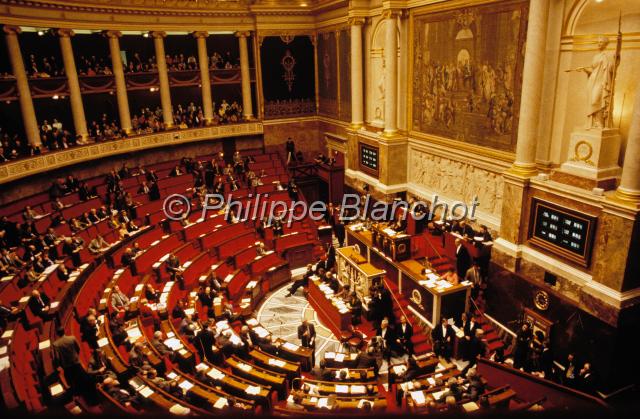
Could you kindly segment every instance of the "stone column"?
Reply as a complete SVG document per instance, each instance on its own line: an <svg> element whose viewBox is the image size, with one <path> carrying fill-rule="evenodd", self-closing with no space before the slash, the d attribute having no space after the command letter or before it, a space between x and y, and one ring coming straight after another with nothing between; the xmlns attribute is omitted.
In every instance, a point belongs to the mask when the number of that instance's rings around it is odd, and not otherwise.
<svg viewBox="0 0 640 419"><path fill-rule="evenodd" d="M515 162L509 170L513 173L525 177L530 177L538 174L535 162L543 84L545 61L546 40L549 6L550 0L537 0L531 2L528 19L528 24L523 72L523 80L519 116L518 131Z"/></svg>
<svg viewBox="0 0 640 419"><path fill-rule="evenodd" d="M620 185L617 188L615 196L619 199L640 205L640 87L636 91L636 96L632 112L630 125L628 135Z"/></svg>
<svg viewBox="0 0 640 419"><path fill-rule="evenodd" d="M363 72L362 41L362 28L364 24L364 18L355 18L350 21L351 31L351 97L352 113L351 122L352 128L357 129L363 126L364 120Z"/></svg>
<svg viewBox="0 0 640 419"><path fill-rule="evenodd" d="M236 35L239 41L240 63L241 73L241 80L243 108L243 117L245 120L249 120L253 118L253 112L251 92L251 83L247 39L250 33L245 31L246 32L237 32Z"/></svg>
<svg viewBox="0 0 640 419"><path fill-rule="evenodd" d="M384 47L385 75L384 86L385 90L384 105L384 136L393 136L397 131L397 68L398 64L397 55L397 23L398 12L393 10L387 10L382 13L385 20L385 42Z"/></svg>
<svg viewBox="0 0 640 419"><path fill-rule="evenodd" d="M150 33L154 39L154 42L157 64L158 75L160 87L161 103L163 114L163 118L166 128L170 128L173 127L173 120L170 89L164 46L164 42L163 38L166 36L166 32L155 31Z"/></svg>
<svg viewBox="0 0 640 419"><path fill-rule="evenodd" d="M33 146L41 146L40 134L30 90L27 74L24 65L23 59L18 40L18 35L21 31L20 27L5 25L4 29L8 52L12 67L13 74L16 80L20 106L25 132L28 143Z"/></svg>
<svg viewBox="0 0 640 419"><path fill-rule="evenodd" d="M61 51L70 94L70 101L73 120L76 134L82 137L81 142L85 142L88 138L88 133L81 93L71 41L71 37L75 33L69 29L59 29L58 32Z"/></svg>
<svg viewBox="0 0 640 419"><path fill-rule="evenodd" d="M116 94L119 114L120 126L127 134L131 133L132 128L128 98L123 65L122 60L119 43L120 32L116 31L105 31L105 35L108 39L112 65L112 69L114 77L116 89Z"/></svg>
<svg viewBox="0 0 640 419"><path fill-rule="evenodd" d="M318 47L317 45L318 37L317 33L310 36L314 49L314 77L315 93L315 97L316 113L318 113L320 108L319 87L319 76L318 65L319 61L318 52Z"/></svg>
<svg viewBox="0 0 640 419"><path fill-rule="evenodd" d="M204 116L206 123L210 124L213 119L212 98L209 65L209 59L207 50L206 39L208 36L208 32L204 31L193 32L194 37L197 39L198 55L200 73L202 96L202 100Z"/></svg>

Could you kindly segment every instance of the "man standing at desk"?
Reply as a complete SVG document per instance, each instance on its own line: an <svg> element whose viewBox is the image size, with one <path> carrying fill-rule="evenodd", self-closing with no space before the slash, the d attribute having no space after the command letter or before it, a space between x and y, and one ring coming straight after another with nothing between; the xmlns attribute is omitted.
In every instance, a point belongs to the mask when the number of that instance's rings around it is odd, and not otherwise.
<svg viewBox="0 0 640 419"><path fill-rule="evenodd" d="M307 319L304 319L301 325L299 326L297 331L298 337L301 341L301 346L312 349L313 353L312 358L312 365L315 365L315 341L316 333L314 325L310 323Z"/></svg>
<svg viewBox="0 0 640 419"><path fill-rule="evenodd" d="M461 239L455 239L456 253L456 272L459 278L464 278L468 269L471 265L471 258L469 252L463 244Z"/></svg>

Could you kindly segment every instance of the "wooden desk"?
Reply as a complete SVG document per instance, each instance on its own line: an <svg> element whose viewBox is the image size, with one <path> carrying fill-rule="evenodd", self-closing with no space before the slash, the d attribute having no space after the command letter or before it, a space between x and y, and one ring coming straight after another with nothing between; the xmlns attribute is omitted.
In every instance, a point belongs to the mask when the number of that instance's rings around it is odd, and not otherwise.
<svg viewBox="0 0 640 419"><path fill-rule="evenodd" d="M338 304L338 299L332 295L328 296L322 291L320 287L322 283L318 277L312 275L308 284L308 301L317 313L321 320L331 329L333 333L339 336L341 331L347 330L351 324L351 314L350 310L340 311Z"/></svg>
<svg viewBox="0 0 640 419"><path fill-rule="evenodd" d="M365 229L362 223L347 225L346 232L346 239L349 246L357 244L361 254L371 265L386 271L386 280L393 282L409 303L407 309L431 327L437 324L442 316L449 318L458 318L463 311L468 311L471 284L465 282L455 285L443 281L435 271L430 275L422 273L424 266L418 261L411 259L400 261L395 261L389 256L373 245L373 235L372 231Z"/></svg>
<svg viewBox="0 0 640 419"><path fill-rule="evenodd" d="M283 400L287 393L287 383L286 376L272 371L268 371L254 365L249 361L243 360L234 355L224 361L232 370L236 376L245 378L253 382L272 387L273 389L277 391L279 399Z"/></svg>
<svg viewBox="0 0 640 419"><path fill-rule="evenodd" d="M289 380L300 376L300 363L287 361L281 358L265 353L256 347L249 354L255 364L263 367L264 368L278 373L285 374Z"/></svg>
<svg viewBox="0 0 640 419"><path fill-rule="evenodd" d="M313 351L312 349L304 347L286 341L278 337L274 342L275 346L277 346L279 350L279 355L284 358L292 361L299 362L303 371L310 371L312 367Z"/></svg>
<svg viewBox="0 0 640 419"><path fill-rule="evenodd" d="M408 259L411 257L411 246L410 244L411 236L401 232L397 232L389 226L385 224L374 224L371 230L372 236L372 244L386 254L390 256L393 261L400 261Z"/></svg>
<svg viewBox="0 0 640 419"><path fill-rule="evenodd" d="M355 291L360 299L363 300L370 295L369 289L374 279L383 277L386 273L385 269L380 269L369 263L366 257L362 256L356 246L348 246L336 249L336 261L338 277L345 284L349 284L351 291Z"/></svg>

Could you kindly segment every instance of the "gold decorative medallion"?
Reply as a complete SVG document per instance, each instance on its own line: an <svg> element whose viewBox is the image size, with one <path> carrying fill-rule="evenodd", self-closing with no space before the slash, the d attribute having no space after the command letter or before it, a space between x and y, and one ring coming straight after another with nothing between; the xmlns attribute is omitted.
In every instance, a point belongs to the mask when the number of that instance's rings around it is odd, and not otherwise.
<svg viewBox="0 0 640 419"><path fill-rule="evenodd" d="M549 296L547 292L542 290L538 290L534 296L534 305L540 310L544 311L548 309L549 305Z"/></svg>
<svg viewBox="0 0 640 419"><path fill-rule="evenodd" d="M590 160L590 159L593 154L593 147L588 141L582 140L576 143L574 149L574 155L571 159L571 161L580 161L592 166L595 166L594 162Z"/></svg>
<svg viewBox="0 0 640 419"><path fill-rule="evenodd" d="M410 300L416 304L419 305L421 304L422 298L421 294L418 289L414 289L412 292Z"/></svg>

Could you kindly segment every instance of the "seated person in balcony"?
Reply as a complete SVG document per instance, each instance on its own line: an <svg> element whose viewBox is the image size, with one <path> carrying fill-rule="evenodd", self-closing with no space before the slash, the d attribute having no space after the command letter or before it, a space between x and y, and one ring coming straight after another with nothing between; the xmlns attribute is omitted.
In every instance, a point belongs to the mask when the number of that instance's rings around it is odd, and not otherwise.
<svg viewBox="0 0 640 419"><path fill-rule="evenodd" d="M65 182L66 188L66 193L69 193L74 192L78 190L80 185L78 179L76 178L72 175L68 175Z"/></svg>
<svg viewBox="0 0 640 419"><path fill-rule="evenodd" d="M104 239L100 234L92 239L88 246L88 250L94 255L97 255L102 253L110 248L110 244L104 240Z"/></svg>
<svg viewBox="0 0 640 419"><path fill-rule="evenodd" d="M161 292L155 289L151 283L147 283L145 286L145 297L149 302L156 303L160 300L159 299Z"/></svg>
<svg viewBox="0 0 640 419"><path fill-rule="evenodd" d="M34 290L31 292L31 296L29 300L28 305L34 315L43 319L47 319L50 308L50 300L44 291L40 292L39 290Z"/></svg>
<svg viewBox="0 0 640 419"><path fill-rule="evenodd" d="M110 302L113 309L119 312L124 312L129 308L130 302L129 298L121 291L118 285L115 285L113 288L110 299Z"/></svg>

